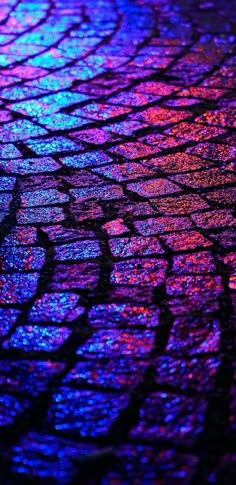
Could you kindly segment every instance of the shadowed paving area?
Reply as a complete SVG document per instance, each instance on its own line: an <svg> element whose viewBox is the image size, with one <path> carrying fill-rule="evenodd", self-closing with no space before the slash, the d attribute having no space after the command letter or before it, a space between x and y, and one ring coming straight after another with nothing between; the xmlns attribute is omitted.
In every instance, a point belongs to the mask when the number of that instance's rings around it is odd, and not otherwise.
<svg viewBox="0 0 236 485"><path fill-rule="evenodd" d="M236 434L235 279L236 263L235 212L236 190L235 160L236 16L234 0L67 0L2 0L0 12L0 306L0 449L1 485L215 485L232 485L236 475Z"/></svg>

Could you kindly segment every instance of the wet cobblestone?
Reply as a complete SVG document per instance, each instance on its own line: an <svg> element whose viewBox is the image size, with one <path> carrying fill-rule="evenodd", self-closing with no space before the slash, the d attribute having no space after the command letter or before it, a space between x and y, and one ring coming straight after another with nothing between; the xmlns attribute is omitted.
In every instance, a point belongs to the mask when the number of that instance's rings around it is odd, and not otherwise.
<svg viewBox="0 0 236 485"><path fill-rule="evenodd" d="M167 485L232 484L235 480L236 460L235 437L236 422L235 293L235 224L235 158L236 18L234 1L160 0L69 0L2 0L0 12L0 344L0 485L76 485Z"/></svg>

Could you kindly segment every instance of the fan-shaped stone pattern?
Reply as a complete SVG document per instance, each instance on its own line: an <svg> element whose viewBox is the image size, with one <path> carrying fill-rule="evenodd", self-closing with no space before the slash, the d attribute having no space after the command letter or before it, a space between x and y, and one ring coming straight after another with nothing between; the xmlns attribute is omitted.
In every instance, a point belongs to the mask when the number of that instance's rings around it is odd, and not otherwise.
<svg viewBox="0 0 236 485"><path fill-rule="evenodd" d="M127 483L233 483L235 456L236 400L233 379L235 372L235 329L232 312L236 308L235 291L235 113L236 62L235 47L236 16L234 1L137 0L45 1L3 0L0 13L0 222L0 343L1 347L0 408L0 430L4 438L0 447L2 482L14 484L30 482L63 484L80 483L122 484ZM117 459L110 460L114 450Z"/></svg>

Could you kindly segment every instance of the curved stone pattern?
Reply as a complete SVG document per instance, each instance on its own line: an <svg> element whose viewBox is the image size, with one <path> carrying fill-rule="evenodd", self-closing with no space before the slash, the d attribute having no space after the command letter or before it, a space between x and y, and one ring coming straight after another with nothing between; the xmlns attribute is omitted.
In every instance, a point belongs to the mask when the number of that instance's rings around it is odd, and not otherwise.
<svg viewBox="0 0 236 485"><path fill-rule="evenodd" d="M234 0L89 0L1 0L0 21L0 187L1 194L0 271L0 433L1 485L30 484L173 485L234 484L235 470L236 391L233 378L236 374L234 309L235 305L235 150L236 20Z"/></svg>

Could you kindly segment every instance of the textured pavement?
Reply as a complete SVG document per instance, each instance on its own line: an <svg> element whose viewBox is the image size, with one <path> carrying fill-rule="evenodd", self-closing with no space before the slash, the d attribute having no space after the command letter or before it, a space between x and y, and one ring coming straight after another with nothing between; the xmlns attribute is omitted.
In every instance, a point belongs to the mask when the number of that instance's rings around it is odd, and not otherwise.
<svg viewBox="0 0 236 485"><path fill-rule="evenodd" d="M235 432L236 428L235 285L235 161L236 13L234 0L95 0L1 0L0 21L0 187L1 194L0 269L0 451L1 485L29 484L174 485L233 484L236 476Z"/></svg>

